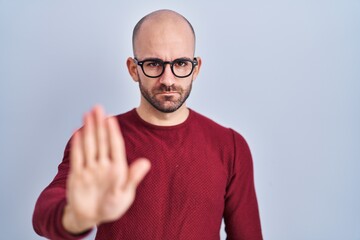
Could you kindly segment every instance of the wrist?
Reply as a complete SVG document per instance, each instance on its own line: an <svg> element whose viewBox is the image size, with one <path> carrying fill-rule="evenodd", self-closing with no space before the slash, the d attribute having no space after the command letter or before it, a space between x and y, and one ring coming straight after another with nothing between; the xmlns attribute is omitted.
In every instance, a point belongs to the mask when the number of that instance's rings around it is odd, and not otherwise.
<svg viewBox="0 0 360 240"><path fill-rule="evenodd" d="M68 232L75 235L81 234L92 229L92 228L96 227L96 223L92 221L84 219L79 218L68 204L67 204L64 209L62 220L62 224L64 229Z"/></svg>

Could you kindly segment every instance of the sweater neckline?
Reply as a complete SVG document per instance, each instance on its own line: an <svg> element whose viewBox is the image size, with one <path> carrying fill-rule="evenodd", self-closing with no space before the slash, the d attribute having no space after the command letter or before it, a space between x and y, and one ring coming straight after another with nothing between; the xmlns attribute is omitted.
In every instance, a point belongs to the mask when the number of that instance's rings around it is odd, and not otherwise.
<svg viewBox="0 0 360 240"><path fill-rule="evenodd" d="M155 125L148 122L142 119L138 113L137 112L135 107L131 112L132 116L133 115L137 122L144 126L144 127L153 129L158 130L173 130L185 127L190 123L194 116L194 113L192 109L188 108L189 110L189 114L185 121L182 122L182 123L170 126L165 126Z"/></svg>

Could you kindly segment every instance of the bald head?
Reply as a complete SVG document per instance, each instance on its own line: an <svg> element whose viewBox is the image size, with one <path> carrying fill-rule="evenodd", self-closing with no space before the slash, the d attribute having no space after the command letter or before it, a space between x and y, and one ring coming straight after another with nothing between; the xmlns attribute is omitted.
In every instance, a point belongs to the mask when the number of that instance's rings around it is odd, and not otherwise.
<svg viewBox="0 0 360 240"><path fill-rule="evenodd" d="M147 38L149 34L146 34L150 31L158 33L156 34L167 33L164 31L169 31L168 34L172 31L182 30L185 34L189 35L188 37L192 38L193 47L195 51L195 33L193 28L191 24L185 17L178 13L174 11L170 10L158 10L147 15L142 18L135 26L133 32L132 40L133 50L134 56L137 56L137 51L139 47L139 39L143 38Z"/></svg>

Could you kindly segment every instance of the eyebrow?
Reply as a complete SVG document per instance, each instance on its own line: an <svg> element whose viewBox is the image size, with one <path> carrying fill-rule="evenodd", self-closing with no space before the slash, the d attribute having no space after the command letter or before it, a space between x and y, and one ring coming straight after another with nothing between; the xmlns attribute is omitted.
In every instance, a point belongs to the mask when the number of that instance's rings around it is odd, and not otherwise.
<svg viewBox="0 0 360 240"><path fill-rule="evenodd" d="M158 61L167 62L171 62L177 60L188 60L192 61L192 59L188 57L179 57L181 58L177 58L171 61L165 61L159 58L146 58L140 61Z"/></svg>

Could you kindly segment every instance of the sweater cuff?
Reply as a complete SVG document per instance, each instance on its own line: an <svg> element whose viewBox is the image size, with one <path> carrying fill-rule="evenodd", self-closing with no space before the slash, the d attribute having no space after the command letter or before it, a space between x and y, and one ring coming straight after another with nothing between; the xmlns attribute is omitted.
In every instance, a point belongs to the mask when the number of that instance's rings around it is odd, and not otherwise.
<svg viewBox="0 0 360 240"><path fill-rule="evenodd" d="M62 223L62 219L64 211L66 205L67 203L65 198L64 200L60 202L57 213L56 221L57 230L56 228L57 234L60 238L60 239L73 240L79 240L84 238L89 235L92 230L93 229L90 229L82 233L78 234L75 235L68 232L64 227Z"/></svg>

